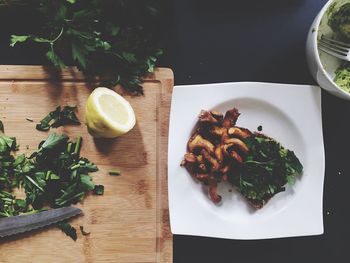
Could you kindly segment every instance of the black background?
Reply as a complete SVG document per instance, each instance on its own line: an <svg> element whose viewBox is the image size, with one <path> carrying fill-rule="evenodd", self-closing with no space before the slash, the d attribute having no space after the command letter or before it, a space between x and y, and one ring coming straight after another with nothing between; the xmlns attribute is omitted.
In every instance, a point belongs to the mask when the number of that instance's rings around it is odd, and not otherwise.
<svg viewBox="0 0 350 263"><path fill-rule="evenodd" d="M171 67L175 73L175 85L239 81L260 81L301 84L316 84L308 70L305 57L305 43L310 24L327 0L217 0L213 1L195 0L168 0L168 8L162 34L165 45L165 53L158 65ZM324 223L325 233L319 236L253 241L241 241L174 235L174 262L235 262L239 263L270 262L348 262L350 238L349 172L350 168L350 128L349 124L350 102L339 99L322 91L322 104L323 128L326 158L326 166L324 196ZM40 48L31 48L29 53L26 46L13 49L8 48L8 36L11 31L10 24L17 19L0 14L0 64L46 64L45 58L40 55ZM20 27L19 31L27 29Z"/></svg>
<svg viewBox="0 0 350 263"><path fill-rule="evenodd" d="M319 11L327 1L323 0L262 0L240 1L220 0L212 1L190 0L176 0L171 9L172 18L168 27L168 52L161 63L166 66L170 65L174 71L176 85L236 81L260 81L301 84L316 84L308 70L305 57L305 46L307 34L312 22ZM174 236L174 262L235 262L240 263L273 262L349 262L350 218L348 196L350 161L349 147L350 143L349 136L350 128L347 116L350 112L350 103L323 92L322 97L323 126L326 160L326 169L324 193L324 234L320 236L251 241L241 241L185 236Z"/></svg>

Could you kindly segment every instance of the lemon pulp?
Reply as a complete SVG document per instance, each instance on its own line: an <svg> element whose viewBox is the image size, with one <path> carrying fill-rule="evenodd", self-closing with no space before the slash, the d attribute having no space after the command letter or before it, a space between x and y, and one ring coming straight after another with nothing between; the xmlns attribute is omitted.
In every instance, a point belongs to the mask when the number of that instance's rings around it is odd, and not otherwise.
<svg viewBox="0 0 350 263"><path fill-rule="evenodd" d="M104 94L99 97L99 101L102 111L114 121L123 125L127 123L129 117L129 113L128 112L123 105L123 104L118 103L118 102L115 97L105 94Z"/></svg>

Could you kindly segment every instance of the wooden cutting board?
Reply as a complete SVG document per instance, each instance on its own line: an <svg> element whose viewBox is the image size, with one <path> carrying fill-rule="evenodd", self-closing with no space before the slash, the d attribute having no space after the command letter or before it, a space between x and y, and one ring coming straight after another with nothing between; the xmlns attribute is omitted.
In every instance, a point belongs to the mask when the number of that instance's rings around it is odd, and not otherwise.
<svg viewBox="0 0 350 263"><path fill-rule="evenodd" d="M64 132L72 139L81 134L83 138L81 155L96 163L100 170L92 175L96 183L105 185L105 191L103 196L90 195L77 205L84 211L84 215L71 220L72 225L77 228L78 238L76 243L55 227L51 227L18 236L0 239L0 262L172 262L172 237L169 225L166 168L168 126L170 99L173 86L173 74L170 69L160 68L143 83L145 96L131 96L119 90L128 99L135 111L137 118L137 124L131 132L119 138L111 140L94 140L87 132L86 125L60 127L49 132ZM40 66L0 66L0 119L4 122L6 135L15 136L20 144L20 151L28 154L35 150L39 142L47 137L49 133L37 131L34 127L42 117L59 105L77 105L79 119L84 121L84 108L87 97L96 84L87 84L82 74L73 67L54 74L51 69ZM123 173L119 176L110 176L107 171L113 167L117 167ZM84 237L78 229L81 225L87 231L92 233ZM30 123L26 118L33 119Z"/></svg>

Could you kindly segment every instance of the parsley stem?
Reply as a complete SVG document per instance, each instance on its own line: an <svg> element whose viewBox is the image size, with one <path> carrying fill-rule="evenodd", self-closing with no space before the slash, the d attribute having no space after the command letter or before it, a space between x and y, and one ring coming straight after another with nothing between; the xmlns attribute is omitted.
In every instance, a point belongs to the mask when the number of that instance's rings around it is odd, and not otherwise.
<svg viewBox="0 0 350 263"><path fill-rule="evenodd" d="M121 174L120 170L115 168L113 168L109 171L109 175L113 175L117 176Z"/></svg>
<svg viewBox="0 0 350 263"><path fill-rule="evenodd" d="M45 179L48 180L49 179L52 172L50 171L51 170L47 171Z"/></svg>
<svg viewBox="0 0 350 263"><path fill-rule="evenodd" d="M81 144L82 142L82 137L80 136L78 136L76 140L74 151L74 155L75 153L78 157L79 156Z"/></svg>
<svg viewBox="0 0 350 263"><path fill-rule="evenodd" d="M28 180L40 190L43 192L44 192L44 189L37 184L31 177L27 176L25 176Z"/></svg>
<svg viewBox="0 0 350 263"><path fill-rule="evenodd" d="M12 216L10 215L6 212L0 212L0 216L5 217L7 217Z"/></svg>
<svg viewBox="0 0 350 263"><path fill-rule="evenodd" d="M85 194L84 192L81 192L65 200L58 203L57 204L58 206L62 206L68 202L77 198L79 198Z"/></svg>
<svg viewBox="0 0 350 263"><path fill-rule="evenodd" d="M71 153L72 148L72 144L70 141L67 146L67 152L70 153Z"/></svg>
<svg viewBox="0 0 350 263"><path fill-rule="evenodd" d="M74 170L80 167L80 164L79 163L74 165L70 168L70 170Z"/></svg>
<svg viewBox="0 0 350 263"><path fill-rule="evenodd" d="M41 210L33 210L19 214L22 215L27 215L36 213L40 211Z"/></svg>
<svg viewBox="0 0 350 263"><path fill-rule="evenodd" d="M244 164L251 164L262 165L266 165L271 163L275 161L275 159L270 160L265 162L262 162L250 160L244 162Z"/></svg>
<svg viewBox="0 0 350 263"><path fill-rule="evenodd" d="M54 39L49 42L53 45L53 43L57 41L62 35L64 31L64 28L62 27L60 32L55 39Z"/></svg>
<svg viewBox="0 0 350 263"><path fill-rule="evenodd" d="M0 193L0 197L5 197L3 196L12 197L12 195L8 192L2 191Z"/></svg>

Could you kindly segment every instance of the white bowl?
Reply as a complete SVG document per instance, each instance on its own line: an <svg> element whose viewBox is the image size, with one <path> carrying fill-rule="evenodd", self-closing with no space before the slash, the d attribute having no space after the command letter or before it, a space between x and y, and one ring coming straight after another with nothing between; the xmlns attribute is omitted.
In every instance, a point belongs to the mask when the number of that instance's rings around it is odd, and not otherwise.
<svg viewBox="0 0 350 263"><path fill-rule="evenodd" d="M349 0L329 0L325 5L318 14L313 23L308 34L307 41L306 50L306 54L309 68L313 76L317 82L322 88L339 97L345 99L350 100L350 93L343 90L333 81L335 74L335 72L338 68L343 62L343 61L328 54L318 49L318 39L323 35L327 36L332 37L333 32L331 28L327 25L328 20L327 11L329 7L335 5L335 8L339 8L341 6L345 3L349 3Z"/></svg>

